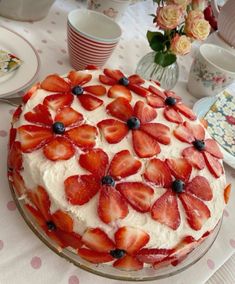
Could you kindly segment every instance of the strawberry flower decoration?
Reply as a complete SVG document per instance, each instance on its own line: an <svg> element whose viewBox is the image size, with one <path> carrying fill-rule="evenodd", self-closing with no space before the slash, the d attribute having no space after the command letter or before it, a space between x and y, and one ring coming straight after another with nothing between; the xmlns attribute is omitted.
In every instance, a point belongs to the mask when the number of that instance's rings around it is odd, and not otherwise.
<svg viewBox="0 0 235 284"><path fill-rule="evenodd" d="M184 209L189 226L194 230L200 230L205 223L210 217L210 211L203 201L210 201L213 196L208 180L204 177L200 176L196 176L191 180L189 180L191 175L192 167L185 158L177 159L167 159L164 161L155 158L150 160L144 173L146 180L166 189L165 193L160 196L154 203L151 208L151 214L153 219L165 225L174 230L176 230L180 226L181 220L178 204L178 200L180 201Z"/></svg>
<svg viewBox="0 0 235 284"><path fill-rule="evenodd" d="M41 103L33 108L33 110L25 114L24 117L28 122L34 123L34 125L26 125L20 126L17 130L20 136L21 150L25 153L29 153L37 149L42 148L45 156L49 159L53 161L70 159L75 154L76 146L82 149L88 149L94 147L97 134L97 130L96 127L86 124L80 125L83 120L83 116L69 106L65 106L57 109L54 119L52 117L47 106ZM50 101L50 97L46 97L44 101L45 104ZM64 101L62 99L60 106L64 105Z"/></svg>
<svg viewBox="0 0 235 284"><path fill-rule="evenodd" d="M115 181L136 174L141 167L141 162L131 156L128 150L121 151L115 154L109 165L108 155L101 149L92 149L81 155L80 154L79 161L80 166L92 174L79 175L69 176L64 182L66 199L73 205L82 205L88 202L99 191L100 191L97 211L100 218L104 223L109 223L116 220L125 218L128 213L128 206L125 200L119 192L115 188Z"/></svg>
<svg viewBox="0 0 235 284"><path fill-rule="evenodd" d="M78 254L83 258L88 261L95 263L103 263L113 261L113 266L120 269L129 271L132 270L139 270L143 268L143 262L137 259L136 255L140 249L146 245L150 239L147 233L140 229L128 226L118 228L114 236L114 241L109 238L105 232L98 228L92 228L86 230L82 237L82 241L86 248L84 247L78 249Z"/></svg>
<svg viewBox="0 0 235 284"><path fill-rule="evenodd" d="M148 123L157 117L157 113L156 110L141 101L137 101L133 109L130 103L124 98L117 98L111 103L106 107L107 112L120 120L110 119L103 120L96 125L99 127L105 138L111 144L120 142L128 133L130 129L132 132L132 140L134 149L137 155L142 158L150 157L157 154L161 151L159 143L166 144L170 144L170 129L166 126L160 123Z"/></svg>
<svg viewBox="0 0 235 284"><path fill-rule="evenodd" d="M182 141L193 145L188 147L183 150L182 155L196 168L200 170L205 168L206 164L211 173L217 178L220 177L223 172L222 164L217 160L223 158L222 154L217 143L212 139L205 139L205 132L204 128L200 125L192 125L188 122L184 122L183 124L179 126L174 132L175 137Z"/></svg>

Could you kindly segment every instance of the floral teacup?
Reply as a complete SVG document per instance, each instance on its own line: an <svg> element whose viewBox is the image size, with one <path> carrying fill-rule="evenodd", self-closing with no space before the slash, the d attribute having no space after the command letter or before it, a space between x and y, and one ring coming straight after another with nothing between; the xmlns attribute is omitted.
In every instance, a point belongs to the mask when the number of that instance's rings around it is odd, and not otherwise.
<svg viewBox="0 0 235 284"><path fill-rule="evenodd" d="M200 98L206 96L212 96L217 94L224 90L227 86L231 84L235 78L235 56L224 48L211 44L204 44L200 46L198 54L197 54L191 67L188 82L188 90L194 97Z"/></svg>

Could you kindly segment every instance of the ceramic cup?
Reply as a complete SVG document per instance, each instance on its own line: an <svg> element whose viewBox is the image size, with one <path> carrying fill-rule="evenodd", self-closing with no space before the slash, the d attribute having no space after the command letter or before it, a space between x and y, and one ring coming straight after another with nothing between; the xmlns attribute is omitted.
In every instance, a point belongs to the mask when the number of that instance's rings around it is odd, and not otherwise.
<svg viewBox="0 0 235 284"><path fill-rule="evenodd" d="M212 96L217 94L224 90L228 85L232 83L235 78L235 55L234 55L225 49L216 45L210 44L204 44L200 46L199 51L196 55L193 63L191 67L187 87L189 92L195 97L200 98L207 96Z"/></svg>
<svg viewBox="0 0 235 284"><path fill-rule="evenodd" d="M96 65L101 68L106 62L111 55L117 44L121 36L121 30L120 26L108 17L100 13L94 11L86 10L82 10L78 9L70 12L68 16L67 27L68 51L69 51L70 62L73 68L77 70L83 70L88 64Z"/></svg>
<svg viewBox="0 0 235 284"><path fill-rule="evenodd" d="M129 0L87 0L87 8L91 10L94 10L100 12L113 19L116 21L119 21L122 16L127 8L131 1Z"/></svg>

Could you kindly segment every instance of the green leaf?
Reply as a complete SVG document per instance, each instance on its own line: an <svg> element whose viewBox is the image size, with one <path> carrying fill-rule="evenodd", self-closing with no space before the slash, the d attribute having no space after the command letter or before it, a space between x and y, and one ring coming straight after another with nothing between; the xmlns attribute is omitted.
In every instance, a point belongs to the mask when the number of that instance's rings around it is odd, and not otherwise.
<svg viewBox="0 0 235 284"><path fill-rule="evenodd" d="M160 32L157 32L147 31L147 36L146 34L149 43L151 43L151 42L154 37L158 38L158 40L162 40L164 39L164 35Z"/></svg>
<svg viewBox="0 0 235 284"><path fill-rule="evenodd" d="M152 49L152 50L156 51L160 51L164 50L164 44L162 42L154 40L152 40L150 44L150 46Z"/></svg>
<svg viewBox="0 0 235 284"><path fill-rule="evenodd" d="M176 61L176 55L172 53L169 53L157 52L155 56L155 63L156 63L162 66L162 67L166 67L172 64Z"/></svg>

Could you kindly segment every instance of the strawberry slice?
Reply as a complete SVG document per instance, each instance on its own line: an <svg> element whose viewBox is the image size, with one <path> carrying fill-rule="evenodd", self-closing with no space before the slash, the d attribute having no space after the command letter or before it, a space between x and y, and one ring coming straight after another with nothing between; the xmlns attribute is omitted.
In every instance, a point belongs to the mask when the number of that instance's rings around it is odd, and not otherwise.
<svg viewBox="0 0 235 284"><path fill-rule="evenodd" d="M177 101L178 102L182 100L182 98L181 97L176 95L174 91L166 90L165 89L164 93L166 97L171 97L176 99Z"/></svg>
<svg viewBox="0 0 235 284"><path fill-rule="evenodd" d="M205 138L205 131L203 127L199 124L193 124L186 121L183 123L186 128L192 133L195 139L200 140L204 140Z"/></svg>
<svg viewBox="0 0 235 284"><path fill-rule="evenodd" d="M22 177L18 171L13 171L12 176L12 182L13 186L19 197L26 193L28 191L25 185L24 181Z"/></svg>
<svg viewBox="0 0 235 284"><path fill-rule="evenodd" d="M81 236L78 234L74 232L69 232L63 231L59 229L57 229L55 233L59 240L62 244L61 247L71 247L75 249L79 249L82 245Z"/></svg>
<svg viewBox="0 0 235 284"><path fill-rule="evenodd" d="M9 151L8 158L8 168L12 170L21 170L22 168L22 161L23 163L22 157L21 146L20 142L16 141L12 144L12 145Z"/></svg>
<svg viewBox="0 0 235 284"><path fill-rule="evenodd" d="M166 106L168 107L165 107L164 111L164 115L166 119L172 122L177 123L179 124L183 122L183 120L179 113L173 108L171 107Z"/></svg>
<svg viewBox="0 0 235 284"><path fill-rule="evenodd" d="M98 176L101 177L105 175L107 164L108 166L109 160L108 155L101 149L94 149L90 150L84 154L81 154L79 158L79 162L81 166L93 174Z"/></svg>
<svg viewBox="0 0 235 284"><path fill-rule="evenodd" d="M197 118L197 117L191 109L182 103L180 102L181 103L177 103L175 106L176 109L185 116L191 120L196 120Z"/></svg>
<svg viewBox="0 0 235 284"><path fill-rule="evenodd" d="M117 82L116 80L104 75L99 75L99 81L104 84L109 85L111 86L116 84Z"/></svg>
<svg viewBox="0 0 235 284"><path fill-rule="evenodd" d="M171 173L165 162L162 161L158 159L154 158L155 159L150 160L146 167L144 174L145 179L146 179L151 182L152 182L161 187L170 187L172 183L172 180Z"/></svg>
<svg viewBox="0 0 235 284"><path fill-rule="evenodd" d="M135 116L139 119L141 123L146 123L151 121L157 117L157 113L156 110L151 107L152 106L147 105L142 101L137 101L134 107L134 116Z"/></svg>
<svg viewBox="0 0 235 284"><path fill-rule="evenodd" d="M12 122L13 124L17 122L19 119L22 112L22 105L19 105L16 110L15 110L12 118Z"/></svg>
<svg viewBox="0 0 235 284"><path fill-rule="evenodd" d="M115 245L111 239L109 238L105 232L98 228L91 228L86 230L82 237L82 242L89 248L98 252L108 252L111 250L115 249Z"/></svg>
<svg viewBox="0 0 235 284"><path fill-rule="evenodd" d="M118 81L123 77L125 77L123 73L119 70L113 70L106 68L104 70L104 74L109 77L117 81Z"/></svg>
<svg viewBox="0 0 235 284"><path fill-rule="evenodd" d="M122 219L126 217L129 211L128 212L128 207L126 202L125 201L125 200L121 195L115 188L108 186L103 186L100 193L98 208L98 214L100 218L104 223L108 224L119 219Z"/></svg>
<svg viewBox="0 0 235 284"><path fill-rule="evenodd" d="M8 147L10 150L12 146L15 141L17 132L16 128L11 127L10 129L9 138Z"/></svg>
<svg viewBox="0 0 235 284"><path fill-rule="evenodd" d="M120 142L128 133L129 130L126 124L122 122L112 119L106 119L108 120L103 120L97 124L98 127L101 131L108 143L113 144Z"/></svg>
<svg viewBox="0 0 235 284"><path fill-rule="evenodd" d="M88 65L83 69L88 70L99 70L99 67L95 65L90 64Z"/></svg>
<svg viewBox="0 0 235 284"><path fill-rule="evenodd" d="M100 85L94 85L90 86L87 86L83 87L83 90L89 93L93 94L97 96L102 96L106 94L106 88L104 86Z"/></svg>
<svg viewBox="0 0 235 284"><path fill-rule="evenodd" d="M86 110L91 111L96 109L103 104L103 101L91 95L87 94L83 95L78 97L78 98L81 104Z"/></svg>
<svg viewBox="0 0 235 284"><path fill-rule="evenodd" d="M24 153L28 153L40 148L44 146L53 136L51 129L33 125L26 125L24 126L20 126L18 129L19 138L21 142L21 149Z"/></svg>
<svg viewBox="0 0 235 284"><path fill-rule="evenodd" d="M206 139L205 142L205 151L206 151L215 157L219 159L222 159L223 158L223 154L222 154L218 145L216 141L212 139Z"/></svg>
<svg viewBox="0 0 235 284"><path fill-rule="evenodd" d="M146 232L141 229L134 227L129 226L125 226L120 228L119 228L115 235L114 235L117 248L120 249L124 250L129 254L134 254L136 253L149 242L150 237L149 236Z"/></svg>
<svg viewBox="0 0 235 284"><path fill-rule="evenodd" d="M41 88L40 87L40 83L37 83L31 87L28 91L27 94L26 92L22 98L22 101L26 104L27 101L35 94L36 94L37 89Z"/></svg>
<svg viewBox="0 0 235 284"><path fill-rule="evenodd" d="M110 164L109 173L109 174L117 180L123 178L127 177L134 174L138 172L141 167L141 162L133 157L128 150L123 150L115 154Z"/></svg>
<svg viewBox="0 0 235 284"><path fill-rule="evenodd" d="M38 224L42 227L44 231L46 231L46 227L45 220L43 216L40 212L30 205L28 204L26 204L25 207L33 216L36 220ZM60 244L62 245L61 241Z"/></svg>
<svg viewBox="0 0 235 284"><path fill-rule="evenodd" d="M220 162L209 153L207 152L203 152L203 153L205 160L207 166L212 175L213 175L217 178L219 178L223 173L223 168Z"/></svg>
<svg viewBox="0 0 235 284"><path fill-rule="evenodd" d="M58 210L54 213L53 213L51 217L53 222L55 223L56 227L63 231L70 233L73 231L73 219L66 213L60 210Z"/></svg>
<svg viewBox="0 0 235 284"><path fill-rule="evenodd" d="M166 162L171 171L175 178L180 179L184 181L188 181L192 171L192 167L188 162L186 159L182 158L177 158L179 159L166 159Z"/></svg>
<svg viewBox="0 0 235 284"><path fill-rule="evenodd" d="M70 92L71 88L70 83L67 82L61 77L57 74L54 74L47 76L41 84L41 88L48 91L59 92Z"/></svg>
<svg viewBox="0 0 235 284"><path fill-rule="evenodd" d="M228 202L230 197L231 189L231 184L230 184L226 186L224 190L224 200L227 205Z"/></svg>
<svg viewBox="0 0 235 284"><path fill-rule="evenodd" d="M179 139L180 141L188 143L192 143L195 139L195 138L192 131L189 129L191 128L189 128L184 125L179 125L173 132L175 137Z"/></svg>
<svg viewBox="0 0 235 284"><path fill-rule="evenodd" d="M163 99L163 103L167 97L167 95L162 91L158 88L154 87L155 86L150 85L148 88L150 92L154 94L154 95Z"/></svg>
<svg viewBox="0 0 235 284"><path fill-rule="evenodd" d="M167 249L147 248L143 248L138 252L136 256L139 261L150 264L155 264L153 263L159 262L166 258L166 257L171 255L176 250L172 249Z"/></svg>
<svg viewBox="0 0 235 284"><path fill-rule="evenodd" d="M44 154L49 160L54 161L67 160L71 158L74 155L75 151L75 150L71 142L67 139L63 137L58 137L60 136L54 138L54 139L44 146L43 151Z"/></svg>
<svg viewBox="0 0 235 284"><path fill-rule="evenodd" d="M80 126L72 129L66 132L66 134L70 139L73 143L75 143L78 147L88 149L88 148L92 148L96 145L95 144L96 137L98 133L96 127L86 124L84 124Z"/></svg>
<svg viewBox="0 0 235 284"><path fill-rule="evenodd" d="M128 86L129 90L133 91L134 92L138 95L142 97L146 97L151 94L147 89L141 86L134 84L129 84Z"/></svg>
<svg viewBox="0 0 235 284"><path fill-rule="evenodd" d="M109 89L108 93L108 97L113 98L117 98L121 97L124 98L130 102L132 98L131 92L126 87L122 85L114 85Z"/></svg>
<svg viewBox="0 0 235 284"><path fill-rule="evenodd" d="M132 207L136 210L140 212L147 212L150 210L151 202L154 192L154 190L149 186L143 183L139 182L123 182L125 183L120 183L116 185L116 189L123 195Z"/></svg>
<svg viewBox="0 0 235 284"><path fill-rule="evenodd" d="M56 111L61 108L66 106L70 106L72 104L73 100L73 95L69 94L55 94L47 96L42 103L51 109L55 111Z"/></svg>
<svg viewBox="0 0 235 284"><path fill-rule="evenodd" d="M109 253L105 252L98 252L88 249L84 248L80 248L79 250L78 248L78 255L84 259L88 261L96 264L100 263L104 263L109 262L113 260L113 258Z"/></svg>
<svg viewBox="0 0 235 284"><path fill-rule="evenodd" d="M192 147L188 147L183 150L182 154L185 159L193 166L200 170L204 168L205 167L205 163L203 155L200 151L196 150L192 145Z"/></svg>
<svg viewBox="0 0 235 284"><path fill-rule="evenodd" d="M59 122L63 123L65 127L70 126L72 126L77 125L81 123L83 119L83 115L73 109L74 108L69 107L66 107L59 109L54 119L55 122Z"/></svg>
<svg viewBox="0 0 235 284"><path fill-rule="evenodd" d="M176 257L172 256L166 256L164 259L157 261L153 264L153 268L156 270L160 270L158 269L166 267L172 264L172 261L173 263L176 259Z"/></svg>
<svg viewBox="0 0 235 284"><path fill-rule="evenodd" d="M185 193L181 193L178 197L179 197L185 210L186 216L188 222L190 227L196 231L201 229L204 224L210 217L211 216L210 211L206 205L200 200L189 194Z"/></svg>
<svg viewBox="0 0 235 284"><path fill-rule="evenodd" d="M159 123L147 123L149 124L141 125L140 130L143 131L149 135L154 138L159 142L166 145L169 144L170 144L171 140L170 139L170 128L167 126L163 124Z"/></svg>
<svg viewBox="0 0 235 284"><path fill-rule="evenodd" d="M160 223L165 225L169 227L174 230L176 230L179 226L181 222L180 215L178 207L177 198L175 194L175 193L170 190L167 190L160 198L156 200L152 207L151 212L152 218Z"/></svg>
<svg viewBox="0 0 235 284"><path fill-rule="evenodd" d="M82 205L86 203L99 191L100 187L100 181L95 176L91 175L74 175L76 176L71 176L67 178L64 182L66 198L73 205Z"/></svg>
<svg viewBox="0 0 235 284"><path fill-rule="evenodd" d="M123 256L125 257L119 259L114 262L113 266L121 270L130 271L134 271L141 270L143 267L143 263L139 261L136 257L128 255Z"/></svg>
<svg viewBox="0 0 235 284"><path fill-rule="evenodd" d="M160 146L159 145L157 141L152 137L144 132L140 130L133 130L132 133L132 140L134 149L137 155L142 158L146 158L151 157L161 152Z"/></svg>
<svg viewBox="0 0 235 284"><path fill-rule="evenodd" d="M92 75L85 72L79 71L75 71L73 70L69 72L68 77L68 78L71 82L72 86L83 85L87 83L92 79Z"/></svg>
<svg viewBox="0 0 235 284"><path fill-rule="evenodd" d="M39 104L33 108L32 111L28 112L24 115L24 118L28 121L37 124L39 124L51 126L53 122L51 115L47 107L48 106L46 106L42 104Z"/></svg>
<svg viewBox="0 0 235 284"><path fill-rule="evenodd" d="M124 98L120 97L116 99L107 106L106 109L109 114L126 122L133 114L133 110L131 105L130 105L129 101Z"/></svg>
<svg viewBox="0 0 235 284"><path fill-rule="evenodd" d="M163 98L155 95L154 95L151 94L147 96L147 101L149 105L155 108L161 108L165 106L165 102Z"/></svg>
<svg viewBox="0 0 235 284"><path fill-rule="evenodd" d="M197 197L203 200L208 201L212 200L213 196L212 190L208 181L205 177L200 176L196 176L187 184L185 190L193 194Z"/></svg>
<svg viewBox="0 0 235 284"><path fill-rule="evenodd" d="M129 83L129 84L133 85L134 84L140 85L144 83L145 81L145 80L141 78L138 74L134 74L128 77Z"/></svg>

